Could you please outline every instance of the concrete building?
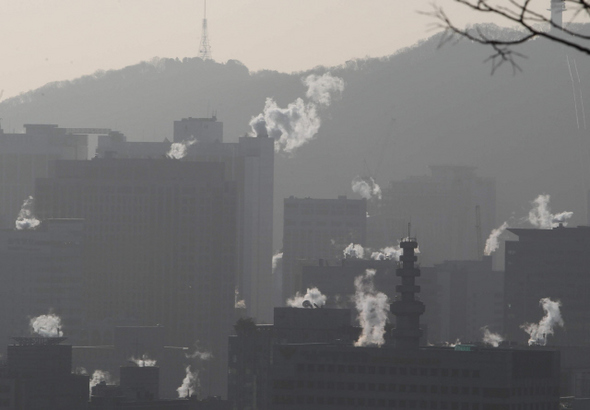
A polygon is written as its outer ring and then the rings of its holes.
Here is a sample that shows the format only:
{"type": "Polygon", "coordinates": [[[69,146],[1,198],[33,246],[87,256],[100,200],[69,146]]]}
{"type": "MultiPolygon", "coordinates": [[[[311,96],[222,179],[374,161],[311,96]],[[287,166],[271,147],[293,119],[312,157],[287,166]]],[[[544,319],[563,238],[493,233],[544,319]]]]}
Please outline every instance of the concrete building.
{"type": "Polygon", "coordinates": [[[343,250],[351,243],[359,244],[364,246],[366,242],[367,205],[366,200],[348,199],[343,195],[335,199],[295,198],[291,197],[284,200],[283,256],[282,261],[282,296],[283,302],[294,295],[299,288],[298,283],[301,272],[302,261],[323,259],[330,260],[343,258],[343,250]]]}
{"type": "Polygon", "coordinates": [[[73,343],[82,343],[87,340],[85,325],[86,309],[83,261],[84,225],[82,219],[50,219],[42,222],[36,229],[21,230],[9,229],[0,230],[0,273],[2,280],[0,291],[0,339],[2,343],[1,350],[5,349],[10,336],[27,336],[31,335],[29,322],[32,317],[54,313],[62,319],[62,330],[73,343]]]}
{"type": "Polygon", "coordinates": [[[506,332],[509,339],[525,343],[529,337],[520,327],[523,323],[537,323],[543,317],[544,313],[539,304],[541,298],[549,298],[562,301],[561,313],[566,324],[564,328],[556,328],[555,335],[549,337],[549,344],[561,346],[584,346],[590,344],[590,300],[587,296],[590,291],[590,283],[587,273],[590,262],[590,227],[581,226],[573,228],[559,227],[551,229],[508,229],[518,237],[518,241],[505,241],[505,291],[506,313],[506,332]]]}
{"type": "Polygon", "coordinates": [[[383,188],[383,198],[374,209],[369,209],[368,232],[368,245],[372,247],[381,247],[397,243],[397,239],[407,235],[407,225],[411,223],[412,234],[420,238],[424,256],[421,260],[423,266],[428,266],[448,260],[476,260],[483,251],[485,236],[495,227],[495,181],[477,176],[474,167],[460,166],[430,166],[430,176],[413,176],[401,181],[392,181],[389,186],[383,188]],[[476,214],[476,207],[479,207],[480,218],[479,229],[476,214]],[[478,230],[482,232],[483,238],[479,237],[478,230]]]}
{"type": "Polygon", "coordinates": [[[0,227],[7,228],[14,227],[14,222],[25,199],[33,195],[35,178],[48,177],[54,161],[60,159],[82,160],[88,158],[88,137],[72,129],[62,128],[52,124],[25,124],[25,133],[7,134],[0,128],[0,227]]]}
{"type": "MultiPolygon", "coordinates": [[[[274,171],[274,141],[269,138],[258,138],[242,137],[235,143],[223,143],[223,123],[213,118],[189,118],[174,122],[174,142],[180,143],[194,140],[199,142],[187,147],[187,153],[183,160],[202,162],[219,162],[225,164],[225,178],[237,184],[237,196],[238,244],[236,286],[239,293],[239,298],[244,300],[248,315],[262,322],[269,322],[272,318],[272,254],[274,171]]],[[[99,137],[97,156],[101,158],[157,158],[165,156],[172,144],[167,140],[163,142],[129,142],[122,134],[99,137]]]]}
{"type": "Polygon", "coordinates": [[[501,334],[504,329],[504,271],[493,271],[491,257],[487,256],[482,260],[462,261],[446,261],[441,264],[437,264],[433,269],[436,282],[439,288],[439,304],[441,324],[439,338],[430,340],[438,342],[454,342],[459,339],[462,343],[481,341],[483,334],[483,328],[486,327],[492,332],[501,334]]]}
{"type": "Polygon", "coordinates": [[[86,409],[88,404],[89,390],[89,380],[88,376],[72,374],[72,353],[71,346],[59,344],[66,338],[14,338],[16,343],[8,346],[6,361],[0,368],[0,402],[3,408],[30,410],[86,409]]]}
{"type": "MultiPolygon", "coordinates": [[[[233,324],[237,234],[236,213],[237,200],[235,183],[226,180],[224,165],[219,163],[178,161],[170,159],[98,159],[90,161],[57,161],[51,178],[38,179],[36,189],[36,208],[39,219],[70,217],[85,219],[84,251],[85,293],[88,321],[95,322],[111,319],[133,318],[138,325],[162,325],[166,327],[169,345],[192,346],[197,340],[214,356],[206,382],[211,394],[225,394],[226,342],[233,324]]],[[[93,345],[99,341],[88,340],[93,345]]]]}

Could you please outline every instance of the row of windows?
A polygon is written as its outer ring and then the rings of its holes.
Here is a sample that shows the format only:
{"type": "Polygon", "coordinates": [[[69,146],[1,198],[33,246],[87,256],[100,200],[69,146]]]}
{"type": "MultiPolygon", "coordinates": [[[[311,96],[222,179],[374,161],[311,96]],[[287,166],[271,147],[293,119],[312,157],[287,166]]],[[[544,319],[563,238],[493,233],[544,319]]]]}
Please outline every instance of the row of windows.
{"type": "Polygon", "coordinates": [[[554,410],[558,407],[557,403],[551,402],[525,403],[511,404],[513,405],[503,404],[481,403],[413,400],[378,399],[374,398],[303,396],[284,396],[278,395],[273,397],[273,404],[295,405],[312,404],[341,406],[362,407],[399,408],[443,410],[554,410]]]}
{"type": "Polygon", "coordinates": [[[456,369],[420,368],[410,367],[411,368],[402,367],[368,366],[362,365],[341,365],[309,364],[299,363],[297,366],[297,372],[318,373],[339,373],[362,374],[368,374],[413,376],[450,377],[479,378],[481,372],[477,369],[456,369]]]}

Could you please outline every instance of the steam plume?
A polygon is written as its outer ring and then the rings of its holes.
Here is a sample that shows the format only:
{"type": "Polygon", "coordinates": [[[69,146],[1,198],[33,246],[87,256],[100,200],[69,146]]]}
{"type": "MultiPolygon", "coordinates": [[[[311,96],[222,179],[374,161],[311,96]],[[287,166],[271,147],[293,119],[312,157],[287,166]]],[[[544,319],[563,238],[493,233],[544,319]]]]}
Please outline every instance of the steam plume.
{"type": "Polygon", "coordinates": [[[196,143],[198,141],[193,137],[190,138],[192,139],[184,140],[181,142],[172,143],[169,152],[165,155],[169,158],[176,159],[181,159],[185,157],[187,153],[188,147],[196,143]]]}
{"type": "Polygon", "coordinates": [[[34,203],[34,198],[30,195],[23,203],[20,210],[15,223],[16,229],[19,230],[34,229],[41,223],[34,215],[32,210],[34,203]]]}
{"type": "Polygon", "coordinates": [[[528,341],[529,346],[534,345],[538,345],[545,346],[547,342],[547,335],[553,335],[555,326],[564,327],[564,322],[560,313],[561,301],[553,301],[549,298],[542,298],[539,302],[543,309],[545,314],[544,316],[538,324],[534,323],[533,324],[527,323],[520,326],[530,337],[528,341]]]}
{"type": "Polygon", "coordinates": [[[138,358],[132,357],[128,360],[136,364],[139,367],[152,367],[156,366],[157,361],[153,359],[151,359],[145,354],[138,358]]]}
{"type": "Polygon", "coordinates": [[[274,254],[272,258],[272,270],[273,274],[274,274],[277,268],[278,264],[282,262],[283,254],[282,252],[277,252],[279,253],[274,254]]]}
{"type": "Polygon", "coordinates": [[[209,360],[213,358],[213,356],[210,352],[204,351],[200,351],[197,345],[194,352],[189,354],[185,354],[185,357],[188,358],[193,359],[197,359],[203,361],[209,360]]]}
{"type": "Polygon", "coordinates": [[[365,346],[374,345],[381,346],[384,342],[385,325],[387,320],[388,304],[386,295],[374,289],[373,278],[376,270],[368,269],[363,276],[358,276],[355,280],[355,303],[358,314],[358,319],[362,328],[362,332],[359,338],[355,343],[355,346],[365,346]]]}
{"type": "Polygon", "coordinates": [[[177,388],[178,398],[188,398],[192,396],[197,390],[200,387],[199,374],[198,370],[192,371],[190,365],[185,368],[186,373],[185,377],[182,382],[181,386],[177,388]]]}
{"type": "Polygon", "coordinates": [[[343,80],[327,73],[321,76],[311,75],[302,81],[309,87],[306,94],[309,101],[305,102],[302,98],[298,98],[285,108],[280,108],[272,98],[267,98],[263,112],[250,120],[253,136],[260,137],[269,137],[275,139],[275,152],[283,151],[290,153],[314,138],[320,127],[321,122],[318,112],[319,106],[330,106],[333,93],[341,93],[344,88],[343,80]]]}
{"type": "Polygon", "coordinates": [[[546,194],[541,194],[533,202],[533,208],[529,211],[528,220],[533,226],[543,229],[550,229],[556,227],[560,224],[567,225],[567,220],[573,216],[573,212],[566,211],[556,214],[552,214],[549,205],[550,195],[546,194]]]}
{"type": "Polygon", "coordinates": [[[33,332],[43,337],[60,337],[64,334],[61,330],[62,325],[60,317],[54,314],[49,314],[47,315],[41,315],[34,318],[30,319],[30,327],[33,332]]]}
{"type": "Polygon", "coordinates": [[[235,288],[234,307],[234,308],[239,309],[245,309],[246,307],[246,305],[245,300],[241,299],[240,298],[239,291],[237,287],[235,288]]]}
{"type": "Polygon", "coordinates": [[[355,193],[368,200],[375,198],[381,200],[382,196],[382,192],[380,187],[372,177],[367,177],[363,178],[358,176],[353,179],[352,184],[352,189],[355,193]]]}
{"type": "Polygon", "coordinates": [[[325,295],[323,295],[317,287],[312,288],[308,288],[306,294],[302,296],[298,291],[293,298],[288,299],[286,302],[288,306],[298,308],[304,308],[304,302],[307,301],[311,302],[311,307],[315,306],[318,307],[325,305],[327,298],[325,295]]]}
{"type": "Polygon", "coordinates": [[[508,228],[508,223],[504,222],[500,227],[493,229],[486,242],[484,250],[484,255],[489,256],[499,248],[499,238],[502,233],[508,228]]]}
{"type": "Polygon", "coordinates": [[[383,248],[378,251],[371,253],[371,259],[376,260],[399,260],[399,257],[402,255],[403,251],[398,245],[394,247],[393,246],[389,247],[383,248]]]}
{"type": "Polygon", "coordinates": [[[486,325],[480,329],[484,332],[483,338],[483,342],[494,347],[498,347],[500,343],[504,341],[504,338],[500,335],[496,333],[491,332],[486,325]]]}
{"type": "Polygon", "coordinates": [[[102,382],[104,382],[107,384],[112,384],[113,380],[111,375],[108,371],[96,370],[95,370],[92,375],[92,376],[89,381],[90,393],[91,396],[92,394],[92,390],[94,387],[102,382]]]}
{"type": "Polygon", "coordinates": [[[345,259],[351,258],[362,259],[364,256],[364,248],[359,244],[350,243],[344,250],[343,252],[344,256],[345,259]]]}

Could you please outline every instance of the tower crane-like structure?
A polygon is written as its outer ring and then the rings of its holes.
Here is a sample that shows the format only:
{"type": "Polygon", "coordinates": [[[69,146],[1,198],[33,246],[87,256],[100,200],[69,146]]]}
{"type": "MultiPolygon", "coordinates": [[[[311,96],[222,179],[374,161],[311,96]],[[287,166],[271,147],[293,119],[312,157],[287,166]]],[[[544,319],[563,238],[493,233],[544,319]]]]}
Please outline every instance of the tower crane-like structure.
{"type": "Polygon", "coordinates": [[[202,23],[202,32],[200,45],[199,50],[199,57],[204,60],[208,60],[212,59],[211,52],[211,47],[209,43],[208,34],[207,22],[206,13],[206,0],[204,0],[204,15],[202,23]]]}

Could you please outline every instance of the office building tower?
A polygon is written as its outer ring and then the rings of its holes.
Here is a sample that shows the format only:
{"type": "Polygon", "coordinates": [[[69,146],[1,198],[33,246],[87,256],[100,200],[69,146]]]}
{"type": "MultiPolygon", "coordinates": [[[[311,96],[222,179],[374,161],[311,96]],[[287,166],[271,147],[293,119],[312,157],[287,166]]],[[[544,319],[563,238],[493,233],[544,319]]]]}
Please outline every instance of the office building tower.
{"type": "Polygon", "coordinates": [[[38,180],[36,188],[36,211],[40,219],[67,217],[83,218],[85,222],[84,262],[88,321],[95,322],[106,320],[131,318],[140,325],[162,325],[166,327],[169,344],[190,347],[197,341],[214,355],[204,381],[212,393],[225,394],[226,339],[233,324],[235,278],[236,274],[236,186],[225,179],[224,165],[219,163],[178,161],[171,159],[96,159],[91,161],[57,161],[52,177],[38,180]]]}
{"type": "Polygon", "coordinates": [[[421,265],[428,266],[448,260],[477,260],[483,251],[484,240],[478,232],[489,233],[495,226],[495,181],[477,176],[473,167],[459,166],[430,166],[431,175],[410,177],[401,181],[392,181],[389,186],[383,188],[383,198],[373,209],[369,209],[368,230],[368,246],[379,247],[395,245],[399,237],[406,236],[408,223],[411,223],[412,234],[419,238],[424,255],[421,265]],[[478,221],[476,208],[480,208],[478,221]]]}
{"type": "MultiPolygon", "coordinates": [[[[87,338],[85,327],[86,311],[83,258],[84,225],[82,219],[50,219],[42,222],[36,229],[25,229],[21,230],[7,229],[0,230],[0,273],[2,277],[2,287],[0,287],[0,318],[2,325],[0,329],[0,340],[8,341],[10,336],[27,336],[31,335],[30,320],[35,317],[52,313],[58,315],[62,321],[62,331],[73,343],[83,343],[87,338]]],[[[3,351],[6,347],[5,341],[1,347],[3,351]]]]}
{"type": "Polygon", "coordinates": [[[343,258],[343,250],[351,243],[359,244],[364,246],[366,242],[367,205],[366,200],[348,199],[343,195],[335,199],[295,198],[291,197],[284,199],[283,259],[282,293],[283,301],[293,296],[299,288],[302,262],[306,260],[313,260],[324,259],[328,260],[339,259],[343,258]]]}
{"type": "Polygon", "coordinates": [[[587,296],[590,284],[587,273],[590,262],[590,228],[582,226],[573,228],[559,227],[551,229],[508,229],[519,238],[516,241],[505,241],[505,278],[506,334],[509,339],[526,343],[530,336],[520,327],[526,323],[538,323],[545,313],[540,305],[540,299],[545,298],[561,302],[561,313],[566,325],[564,328],[556,327],[554,336],[548,336],[548,344],[561,346],[584,345],[590,344],[590,300],[587,296]]]}
{"type": "Polygon", "coordinates": [[[6,133],[0,128],[0,227],[13,228],[15,220],[23,203],[29,196],[33,195],[35,178],[48,177],[54,161],[59,159],[80,160],[88,158],[88,135],[78,133],[81,129],[60,128],[56,125],[50,124],[25,124],[25,133],[6,133]]]}

